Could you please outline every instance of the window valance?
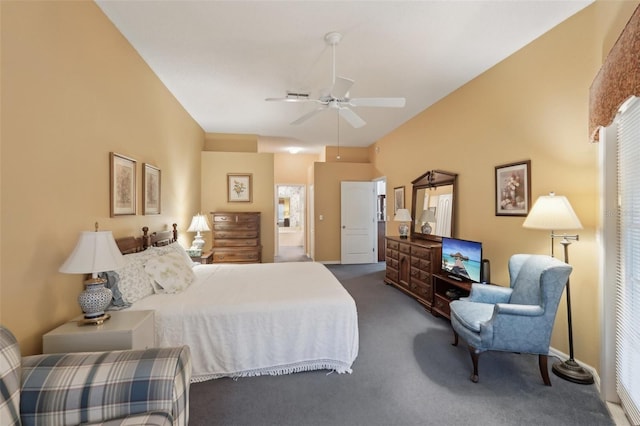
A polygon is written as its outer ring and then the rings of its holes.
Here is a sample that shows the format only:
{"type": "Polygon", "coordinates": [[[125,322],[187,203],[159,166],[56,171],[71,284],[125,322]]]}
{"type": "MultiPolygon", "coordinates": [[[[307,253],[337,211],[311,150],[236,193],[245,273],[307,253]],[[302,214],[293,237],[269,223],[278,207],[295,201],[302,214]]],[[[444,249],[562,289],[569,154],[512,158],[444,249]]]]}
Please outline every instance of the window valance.
{"type": "Polygon", "coordinates": [[[602,66],[591,85],[590,90],[589,117],[589,129],[591,142],[597,142],[599,138],[599,128],[611,125],[620,106],[632,95],[640,96],[640,5],[634,12],[615,44],[607,56],[602,66]]]}

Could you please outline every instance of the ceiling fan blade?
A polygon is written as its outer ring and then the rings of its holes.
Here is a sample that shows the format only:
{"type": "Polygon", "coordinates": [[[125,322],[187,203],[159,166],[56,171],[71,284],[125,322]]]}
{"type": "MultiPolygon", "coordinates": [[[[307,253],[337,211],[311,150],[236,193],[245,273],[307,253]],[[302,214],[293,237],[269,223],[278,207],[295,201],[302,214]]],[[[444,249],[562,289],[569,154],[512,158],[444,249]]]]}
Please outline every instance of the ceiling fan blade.
{"type": "Polygon", "coordinates": [[[354,98],[349,100],[349,104],[353,106],[376,107],[404,107],[406,102],[405,98],[354,98]]]}
{"type": "Polygon", "coordinates": [[[355,128],[359,128],[365,125],[367,123],[363,119],[350,109],[346,107],[340,107],[339,110],[339,115],[345,119],[351,126],[355,128]]]}
{"type": "Polygon", "coordinates": [[[333,87],[331,89],[330,93],[332,97],[337,99],[341,99],[345,98],[351,87],[354,83],[354,81],[350,79],[342,77],[336,77],[333,87]]]}
{"type": "Polygon", "coordinates": [[[306,99],[288,98],[266,98],[265,101],[271,101],[290,102],[308,102],[309,100],[310,99],[306,99]]]}
{"type": "Polygon", "coordinates": [[[290,123],[292,125],[297,125],[302,123],[306,121],[317,114],[326,109],[328,107],[325,105],[322,106],[317,108],[301,116],[297,119],[290,123]]]}

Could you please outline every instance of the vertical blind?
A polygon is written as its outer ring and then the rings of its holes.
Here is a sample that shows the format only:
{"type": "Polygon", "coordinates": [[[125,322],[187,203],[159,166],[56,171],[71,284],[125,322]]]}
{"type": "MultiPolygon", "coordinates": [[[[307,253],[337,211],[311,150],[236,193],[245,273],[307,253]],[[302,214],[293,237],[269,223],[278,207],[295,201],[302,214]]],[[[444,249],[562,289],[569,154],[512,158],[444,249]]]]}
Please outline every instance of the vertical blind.
{"type": "Polygon", "coordinates": [[[636,97],[618,117],[617,136],[617,180],[619,204],[617,215],[618,228],[617,237],[616,297],[616,388],[624,409],[634,425],[640,425],[640,341],[640,166],[640,101],[636,97]]]}

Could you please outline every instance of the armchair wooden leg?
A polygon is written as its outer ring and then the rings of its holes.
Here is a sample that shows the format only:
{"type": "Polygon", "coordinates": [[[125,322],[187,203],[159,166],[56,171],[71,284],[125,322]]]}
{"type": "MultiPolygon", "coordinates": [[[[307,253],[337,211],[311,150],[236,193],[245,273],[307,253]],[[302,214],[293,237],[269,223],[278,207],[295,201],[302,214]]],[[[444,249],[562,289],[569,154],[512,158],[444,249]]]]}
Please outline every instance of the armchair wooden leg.
{"type": "Polygon", "coordinates": [[[472,359],[473,367],[473,373],[470,378],[472,382],[477,383],[479,379],[478,376],[478,363],[479,355],[476,351],[472,346],[468,346],[469,351],[472,359]]]}
{"type": "Polygon", "coordinates": [[[452,344],[453,346],[457,346],[458,344],[459,337],[456,331],[452,327],[452,329],[454,336],[454,342],[452,344]]]}
{"type": "Polygon", "coordinates": [[[548,357],[549,356],[540,354],[539,357],[539,367],[541,375],[543,379],[544,384],[547,386],[551,386],[550,378],[549,377],[547,363],[548,357]]]}

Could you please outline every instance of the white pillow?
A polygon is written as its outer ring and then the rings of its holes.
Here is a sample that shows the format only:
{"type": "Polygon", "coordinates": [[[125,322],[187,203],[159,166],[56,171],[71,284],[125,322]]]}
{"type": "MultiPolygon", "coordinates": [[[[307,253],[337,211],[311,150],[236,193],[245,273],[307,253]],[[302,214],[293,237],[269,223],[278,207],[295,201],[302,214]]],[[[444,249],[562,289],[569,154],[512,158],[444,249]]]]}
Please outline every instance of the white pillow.
{"type": "Polygon", "coordinates": [[[119,278],[117,286],[125,303],[130,304],[154,293],[153,285],[153,281],[145,271],[143,266],[145,262],[152,258],[158,254],[148,250],[123,256],[125,262],[124,266],[116,270],[119,278]]]}
{"type": "Polygon", "coordinates": [[[179,253],[171,252],[166,254],[151,258],[145,263],[144,268],[146,272],[155,282],[154,290],[158,293],[173,294],[178,293],[186,289],[195,278],[195,274],[190,266],[186,264],[183,257],[179,253]]]}
{"type": "Polygon", "coordinates": [[[183,247],[177,242],[172,243],[164,246],[156,247],[150,247],[150,249],[160,254],[165,254],[175,252],[181,255],[185,261],[187,265],[192,266],[194,263],[191,258],[183,247]]]}

